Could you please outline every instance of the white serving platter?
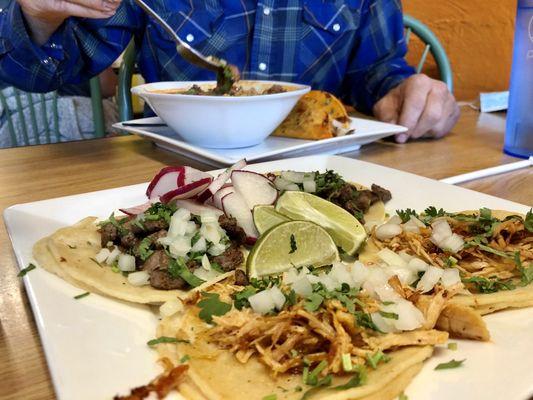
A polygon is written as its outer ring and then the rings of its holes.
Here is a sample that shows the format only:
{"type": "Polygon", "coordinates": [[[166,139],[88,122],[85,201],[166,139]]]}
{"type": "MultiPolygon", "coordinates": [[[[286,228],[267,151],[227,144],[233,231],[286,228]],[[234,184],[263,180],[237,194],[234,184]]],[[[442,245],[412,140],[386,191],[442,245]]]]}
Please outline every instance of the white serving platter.
{"type": "MultiPolygon", "coordinates": [[[[109,399],[116,394],[146,383],[160,371],[157,365],[155,352],[149,349],[145,342],[155,337],[157,318],[149,307],[131,305],[94,294],[79,300],[73,300],[74,296],[83,292],[38,267],[23,278],[35,317],[58,399],[64,400],[109,399]]],[[[528,400],[533,394],[533,308],[496,313],[485,318],[493,339],[487,343],[458,340],[458,351],[452,351],[440,346],[405,392],[411,400],[483,399],[488,400],[528,400]],[[458,369],[434,371],[435,365],[453,359],[459,360],[466,359],[464,365],[458,369]]],[[[348,158],[328,156],[315,156],[250,165],[249,169],[260,172],[285,169],[302,170],[320,170],[333,169],[349,180],[367,185],[376,183],[391,190],[393,198],[387,205],[388,212],[409,207],[420,211],[430,205],[453,211],[486,207],[525,213],[529,207],[494,197],[396,170],[348,158]]],[[[35,241],[63,226],[72,224],[89,215],[105,217],[118,208],[143,203],[146,184],[125,187],[11,206],[4,211],[4,217],[20,268],[24,268],[32,261],[31,250],[35,241]]]]}
{"type": "Polygon", "coordinates": [[[184,141],[158,117],[154,117],[123,122],[112,125],[116,128],[149,139],[157,145],[170,151],[175,152],[216,167],[228,166],[243,158],[250,162],[260,162],[283,158],[304,156],[314,154],[329,155],[345,153],[359,149],[361,146],[398,133],[405,132],[407,128],[400,126],[367,119],[351,118],[351,124],[350,128],[356,130],[352,134],[340,137],[318,140],[304,140],[270,136],[262,143],[256,146],[236,149],[215,149],[200,147],[184,141]],[[162,124],[165,126],[142,126],[150,124],[162,124]]]}

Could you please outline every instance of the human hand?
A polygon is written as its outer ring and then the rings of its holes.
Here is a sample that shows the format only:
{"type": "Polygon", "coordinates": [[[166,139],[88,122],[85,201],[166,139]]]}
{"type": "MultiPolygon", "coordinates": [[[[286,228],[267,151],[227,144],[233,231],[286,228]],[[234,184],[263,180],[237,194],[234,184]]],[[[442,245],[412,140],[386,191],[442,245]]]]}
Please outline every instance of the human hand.
{"type": "Polygon", "coordinates": [[[443,82],[432,79],[422,74],[417,74],[408,78],[382,98],[374,107],[373,111],[375,116],[381,121],[398,124],[407,127],[409,131],[397,135],[395,140],[399,143],[404,143],[411,138],[430,137],[439,138],[447,134],[456,123],[460,115],[460,111],[455,99],[443,82]]]}
{"type": "Polygon", "coordinates": [[[39,44],[43,44],[65,19],[71,16],[85,18],[108,18],[114,15],[122,0],[41,0],[37,1],[33,0],[17,0],[22,10],[29,28],[32,39],[39,44]]]}

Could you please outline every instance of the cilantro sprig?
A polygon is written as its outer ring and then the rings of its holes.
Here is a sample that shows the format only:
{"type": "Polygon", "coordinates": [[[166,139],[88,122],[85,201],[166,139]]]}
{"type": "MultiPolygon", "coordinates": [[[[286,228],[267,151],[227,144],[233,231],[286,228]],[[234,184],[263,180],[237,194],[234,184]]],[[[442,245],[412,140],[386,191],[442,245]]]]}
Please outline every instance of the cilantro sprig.
{"type": "Polygon", "coordinates": [[[441,363],[437,365],[434,369],[436,370],[451,369],[457,368],[463,365],[465,359],[461,360],[457,360],[453,359],[450,361],[445,363],[441,363]]]}
{"type": "Polygon", "coordinates": [[[36,266],[34,264],[30,263],[27,267],[21,270],[17,275],[17,277],[22,277],[26,275],[29,272],[36,268],[36,266]]]}
{"type": "Polygon", "coordinates": [[[232,306],[231,304],[221,301],[219,294],[206,292],[201,292],[202,298],[196,305],[200,308],[199,317],[207,323],[213,323],[213,316],[221,316],[225,314],[231,310],[232,306]]]}

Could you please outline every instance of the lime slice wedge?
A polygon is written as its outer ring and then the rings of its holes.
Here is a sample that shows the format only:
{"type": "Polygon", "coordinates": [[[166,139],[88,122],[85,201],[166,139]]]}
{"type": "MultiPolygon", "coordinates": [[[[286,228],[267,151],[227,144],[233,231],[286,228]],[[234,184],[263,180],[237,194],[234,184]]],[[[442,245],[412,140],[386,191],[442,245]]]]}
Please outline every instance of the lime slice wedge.
{"type": "Polygon", "coordinates": [[[278,200],[276,204],[275,210],[280,213],[294,220],[304,220],[313,222],[324,228],[331,236],[337,245],[350,255],[356,252],[367,237],[364,227],[360,224],[358,220],[348,212],[340,207],[328,201],[314,195],[305,192],[287,191],[278,200]]]}
{"type": "Polygon", "coordinates": [[[339,259],[337,247],[330,235],[321,227],[311,222],[303,221],[288,221],[275,226],[263,234],[255,244],[247,258],[247,272],[250,277],[257,277],[282,273],[292,267],[311,266],[318,267],[331,264],[339,259]]]}
{"type": "Polygon", "coordinates": [[[260,205],[253,208],[253,219],[256,227],[259,233],[262,234],[271,228],[284,222],[290,221],[290,219],[275,211],[274,206],[260,205]]]}

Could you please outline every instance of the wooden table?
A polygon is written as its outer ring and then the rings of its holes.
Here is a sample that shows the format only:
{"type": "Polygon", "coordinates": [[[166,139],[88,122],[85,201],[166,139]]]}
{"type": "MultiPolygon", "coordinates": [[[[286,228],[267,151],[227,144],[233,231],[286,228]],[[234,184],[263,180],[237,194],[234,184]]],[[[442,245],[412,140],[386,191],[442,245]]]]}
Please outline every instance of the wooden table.
{"type": "MultiPolygon", "coordinates": [[[[150,179],[161,166],[169,164],[186,164],[202,169],[208,169],[205,165],[157,148],[148,142],[133,136],[126,136],[89,141],[0,150],[0,210],[15,204],[144,182],[150,179]]],[[[450,135],[439,141],[422,141],[401,145],[385,142],[369,145],[349,156],[433,178],[438,179],[511,162],[518,160],[501,153],[505,120],[501,115],[482,115],[470,109],[464,109],[461,119],[450,135]]],[[[54,399],[54,393],[34,319],[21,280],[16,277],[18,270],[3,223],[0,229],[0,241],[3,246],[0,255],[0,269],[2,273],[0,284],[1,295],[0,302],[0,399],[54,399]]],[[[532,206],[533,202],[533,171],[528,169],[467,183],[462,186],[532,206]]]]}

